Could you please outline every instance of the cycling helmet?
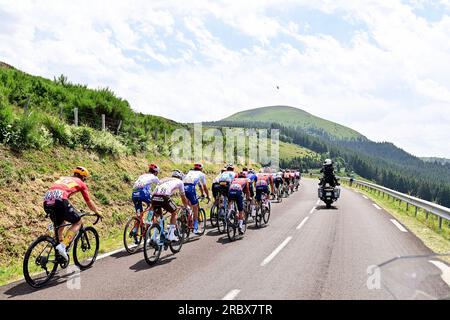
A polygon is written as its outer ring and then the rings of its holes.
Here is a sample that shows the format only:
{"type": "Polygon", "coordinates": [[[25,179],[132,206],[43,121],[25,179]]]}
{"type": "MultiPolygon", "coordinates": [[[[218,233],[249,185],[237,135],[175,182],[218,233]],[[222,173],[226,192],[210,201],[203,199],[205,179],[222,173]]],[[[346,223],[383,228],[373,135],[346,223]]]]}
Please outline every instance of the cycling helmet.
{"type": "Polygon", "coordinates": [[[264,173],[272,173],[272,171],[270,167],[267,167],[263,169],[264,173]]]}
{"type": "Polygon", "coordinates": [[[174,170],[172,173],[172,177],[182,180],[183,180],[184,176],[184,174],[179,170],[174,170]]]}
{"type": "Polygon", "coordinates": [[[78,175],[84,179],[90,176],[90,175],[89,171],[86,168],[79,166],[72,170],[74,175],[78,175]]]}
{"type": "Polygon", "coordinates": [[[155,175],[159,174],[160,170],[160,168],[155,164],[153,163],[149,165],[148,168],[149,168],[149,172],[155,174],[155,175]]]}
{"type": "Polygon", "coordinates": [[[225,167],[227,171],[234,171],[234,165],[232,164],[227,164],[225,167]]]}
{"type": "Polygon", "coordinates": [[[248,173],[251,174],[255,174],[255,173],[254,169],[249,169],[248,173]]]}
{"type": "Polygon", "coordinates": [[[245,166],[242,170],[242,172],[247,172],[250,170],[246,167],[245,166]]]}
{"type": "Polygon", "coordinates": [[[202,171],[203,169],[203,165],[201,163],[198,163],[194,164],[194,170],[198,170],[202,171]]]}
{"type": "Polygon", "coordinates": [[[328,165],[326,166],[331,165],[333,164],[333,163],[331,159],[327,159],[324,161],[324,165],[328,165]]]}
{"type": "Polygon", "coordinates": [[[247,173],[243,171],[238,174],[238,178],[247,178],[247,173]]]}

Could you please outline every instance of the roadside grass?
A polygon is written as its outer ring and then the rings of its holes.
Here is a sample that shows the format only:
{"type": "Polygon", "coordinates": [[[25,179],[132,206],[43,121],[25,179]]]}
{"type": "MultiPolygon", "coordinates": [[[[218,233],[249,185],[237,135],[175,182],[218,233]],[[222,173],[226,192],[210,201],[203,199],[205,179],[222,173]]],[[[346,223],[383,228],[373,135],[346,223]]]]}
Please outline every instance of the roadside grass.
{"type": "MultiPolygon", "coordinates": [[[[378,205],[383,208],[401,223],[405,226],[423,242],[429,249],[438,254],[450,254],[450,222],[444,220],[442,224],[442,229],[439,229],[439,224],[438,217],[431,214],[428,215],[428,219],[425,211],[419,208],[416,215],[415,207],[411,206],[407,209],[406,203],[395,200],[391,197],[388,199],[387,195],[383,196],[374,190],[369,191],[365,189],[355,188],[353,185],[352,189],[357,190],[369,197],[378,205]]],[[[341,182],[349,187],[348,182],[341,182]]]]}

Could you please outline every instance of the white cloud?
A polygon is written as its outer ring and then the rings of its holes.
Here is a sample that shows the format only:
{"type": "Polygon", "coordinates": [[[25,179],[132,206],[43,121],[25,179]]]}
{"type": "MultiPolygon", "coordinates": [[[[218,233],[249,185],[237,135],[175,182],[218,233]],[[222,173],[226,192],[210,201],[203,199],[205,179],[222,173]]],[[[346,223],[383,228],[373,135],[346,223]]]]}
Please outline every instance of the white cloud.
{"type": "Polygon", "coordinates": [[[114,1],[14,1],[0,0],[0,59],[28,72],[50,77],[63,73],[72,81],[88,84],[92,87],[109,86],[121,96],[129,100],[134,109],[182,121],[214,120],[249,107],[283,104],[301,107],[319,116],[351,126],[373,139],[392,141],[417,155],[436,155],[450,157],[450,135],[446,124],[450,119],[450,17],[444,10],[440,20],[432,22],[415,14],[415,9],[426,9],[431,2],[416,0],[408,4],[397,1],[274,1],[210,1],[202,0],[190,1],[188,5],[181,1],[136,1],[129,3],[114,1]],[[299,7],[340,17],[355,27],[348,43],[341,43],[334,34],[314,34],[307,20],[282,16],[299,7]],[[250,39],[245,43],[236,37],[236,48],[227,47],[226,41],[209,29],[211,19],[227,25],[239,37],[250,39]]]}

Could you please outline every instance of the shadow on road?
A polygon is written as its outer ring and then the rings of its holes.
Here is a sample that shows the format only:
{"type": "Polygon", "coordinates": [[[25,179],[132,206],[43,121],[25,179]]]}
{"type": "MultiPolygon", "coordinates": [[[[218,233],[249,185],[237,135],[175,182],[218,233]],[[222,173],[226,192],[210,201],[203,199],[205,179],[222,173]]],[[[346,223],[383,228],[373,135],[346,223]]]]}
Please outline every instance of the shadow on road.
{"type": "Polygon", "coordinates": [[[175,255],[174,254],[170,254],[160,258],[159,260],[155,265],[151,266],[143,259],[138,261],[137,263],[129,267],[129,269],[134,271],[137,272],[143,271],[160,267],[164,266],[164,265],[169,263],[172,261],[177,259],[175,255]]]}
{"type": "Polygon", "coordinates": [[[4,292],[5,295],[9,296],[8,299],[11,299],[19,296],[23,296],[27,295],[41,291],[44,291],[56,286],[61,285],[65,283],[76,273],[75,271],[70,273],[65,273],[65,270],[60,270],[54,277],[50,282],[43,287],[38,289],[30,287],[26,282],[21,282],[17,283],[11,288],[4,292]]]}
{"type": "Polygon", "coordinates": [[[327,205],[320,205],[322,206],[317,206],[316,209],[317,211],[326,210],[324,211],[334,210],[338,210],[338,207],[334,206],[330,206],[332,207],[328,209],[326,206],[327,205]]]}

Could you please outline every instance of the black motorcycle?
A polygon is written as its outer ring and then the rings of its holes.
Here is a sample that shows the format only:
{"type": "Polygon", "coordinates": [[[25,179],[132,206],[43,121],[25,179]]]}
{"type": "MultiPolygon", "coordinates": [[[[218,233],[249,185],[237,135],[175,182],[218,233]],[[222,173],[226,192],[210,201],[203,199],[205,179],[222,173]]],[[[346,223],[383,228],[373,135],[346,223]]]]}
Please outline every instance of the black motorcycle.
{"type": "Polygon", "coordinates": [[[326,203],[326,209],[330,209],[333,202],[337,201],[340,197],[340,189],[338,186],[334,187],[329,184],[330,183],[325,183],[324,185],[319,187],[318,192],[319,199],[326,203]]]}

